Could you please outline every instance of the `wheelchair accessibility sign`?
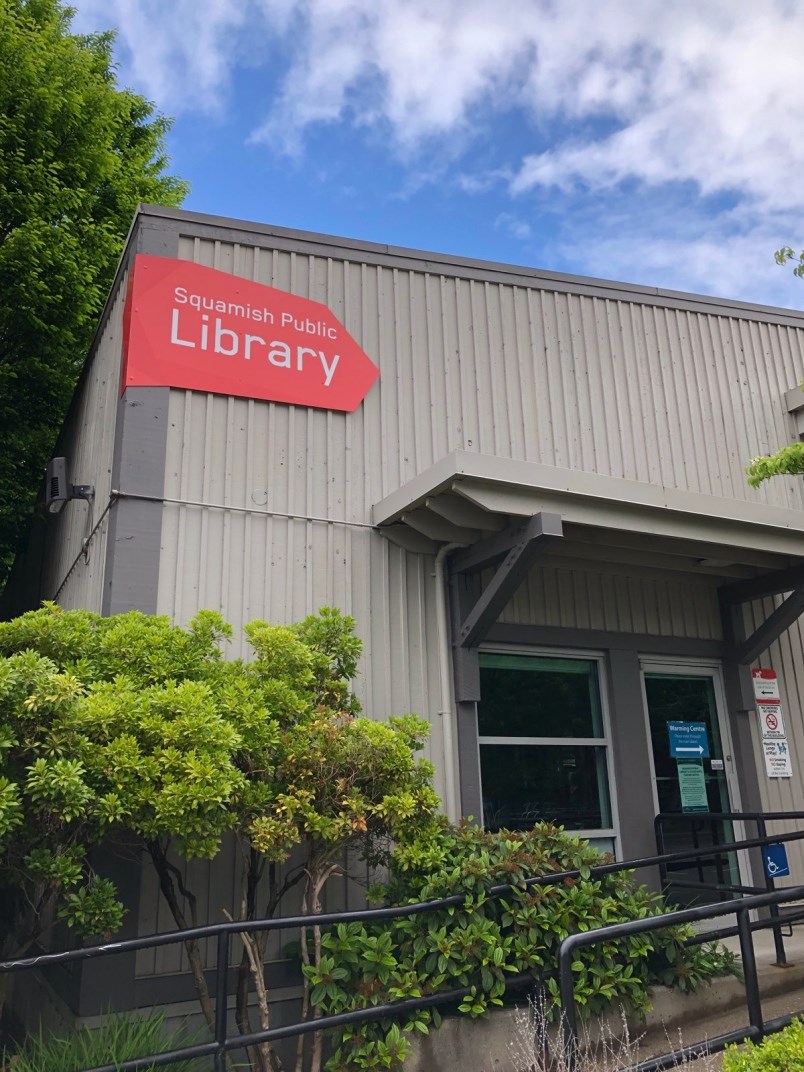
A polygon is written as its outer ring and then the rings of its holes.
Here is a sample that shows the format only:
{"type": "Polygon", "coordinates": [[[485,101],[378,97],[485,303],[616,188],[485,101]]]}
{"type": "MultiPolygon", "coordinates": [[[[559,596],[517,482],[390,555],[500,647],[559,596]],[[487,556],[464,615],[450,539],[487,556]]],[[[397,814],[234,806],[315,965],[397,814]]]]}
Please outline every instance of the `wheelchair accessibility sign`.
{"type": "Polygon", "coordinates": [[[763,860],[765,872],[767,877],[773,879],[788,876],[790,873],[786,849],[784,844],[777,843],[767,845],[763,850],[763,860]]]}

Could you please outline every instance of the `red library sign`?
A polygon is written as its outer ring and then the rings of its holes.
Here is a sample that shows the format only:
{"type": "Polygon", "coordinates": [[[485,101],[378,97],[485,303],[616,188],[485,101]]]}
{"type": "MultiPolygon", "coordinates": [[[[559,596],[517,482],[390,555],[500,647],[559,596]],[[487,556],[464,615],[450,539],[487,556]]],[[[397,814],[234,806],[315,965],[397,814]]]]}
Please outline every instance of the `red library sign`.
{"type": "Polygon", "coordinates": [[[167,386],[351,412],[361,403],[380,371],[326,306],[231,274],[178,259],[137,255],[131,272],[124,314],[123,374],[121,392],[129,386],[167,386]]]}

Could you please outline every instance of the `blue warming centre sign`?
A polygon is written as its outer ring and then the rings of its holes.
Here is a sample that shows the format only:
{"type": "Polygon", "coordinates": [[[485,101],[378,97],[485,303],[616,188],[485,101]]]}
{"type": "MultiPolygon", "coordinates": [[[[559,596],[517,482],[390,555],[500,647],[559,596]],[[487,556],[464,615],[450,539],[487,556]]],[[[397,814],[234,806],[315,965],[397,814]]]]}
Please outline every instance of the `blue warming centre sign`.
{"type": "Polygon", "coordinates": [[[780,843],[766,845],[763,850],[763,860],[766,876],[771,879],[784,877],[790,875],[789,865],[785,845],[780,843]]]}
{"type": "Polygon", "coordinates": [[[677,722],[671,721],[667,723],[670,747],[670,754],[672,758],[681,759],[699,759],[708,758],[710,754],[706,724],[702,722],[677,722]]]}

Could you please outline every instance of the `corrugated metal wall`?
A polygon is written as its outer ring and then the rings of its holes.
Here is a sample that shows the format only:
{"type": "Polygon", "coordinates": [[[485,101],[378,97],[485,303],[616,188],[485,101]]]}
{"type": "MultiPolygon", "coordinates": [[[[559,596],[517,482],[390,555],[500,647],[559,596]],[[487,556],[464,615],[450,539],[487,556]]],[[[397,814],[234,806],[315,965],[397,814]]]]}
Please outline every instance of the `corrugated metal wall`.
{"type": "Polygon", "coordinates": [[[317,451],[342,444],[348,453],[328,460],[337,495],[338,478],[353,477],[367,500],[375,502],[452,450],[470,450],[738,498],[759,498],[795,508],[802,507],[800,481],[778,481],[761,493],[748,489],[743,470],[748,458],[788,442],[794,430],[782,394],[804,378],[804,318],[800,328],[690,310],[429,273],[183,237],[178,255],[325,303],[381,368],[381,377],[362,406],[352,417],[300,411],[293,447],[317,451]]]}
{"type": "MultiPolygon", "coordinates": [[[[432,556],[404,552],[371,529],[371,505],[453,450],[466,450],[803,509],[801,480],[776,480],[758,493],[748,488],[743,471],[748,458],[788,442],[794,433],[783,393],[804,378],[804,328],[710,313],[667,299],[654,305],[588,293],[560,293],[528,285],[361,263],[358,251],[351,260],[182,236],[178,256],[325,303],[380,367],[381,378],[355,413],[347,414],[171,390],[158,611],[185,623],[200,606],[218,608],[237,629],[257,617],[287,623],[330,603],[355,616],[365,646],[358,690],[367,713],[376,717],[412,710],[432,720],[430,755],[440,772],[442,763],[432,556]]],[[[662,574],[562,563],[534,571],[504,613],[503,620],[712,639],[722,636],[713,581],[681,582],[662,574]]],[[[796,628],[770,656],[782,673],[788,723],[799,723],[794,748],[804,767],[804,740],[799,741],[804,683],[800,636],[796,628]]],[[[802,804],[801,768],[792,785],[762,783],[766,806],[802,804]]],[[[143,972],[170,970],[171,964],[140,964],[143,972]]]]}
{"type": "Polygon", "coordinates": [[[52,519],[48,532],[41,589],[43,599],[55,599],[66,608],[84,608],[100,612],[103,592],[109,502],[111,487],[117,404],[119,396],[123,309],[127,280],[124,273],[115,293],[107,319],[91,353],[58,446],[68,463],[68,478],[71,483],[91,483],[95,485],[95,496],[91,504],[81,500],[67,503],[59,515],[52,519]]]}
{"type": "MultiPolygon", "coordinates": [[[[370,506],[454,449],[476,451],[720,495],[803,508],[801,480],[776,480],[758,493],[748,488],[743,471],[747,459],[790,440],[793,428],[782,395],[804,377],[804,329],[681,307],[682,300],[655,305],[586,293],[560,293],[537,287],[364,263],[357,251],[350,260],[182,235],[178,256],[325,303],[380,367],[381,378],[355,413],[346,414],[172,390],[165,496],[191,504],[165,506],[158,609],[185,622],[199,606],[218,607],[237,628],[256,617],[288,622],[331,602],[355,616],[365,645],[359,692],[368,712],[378,718],[409,709],[434,719],[438,698],[432,557],[404,552],[370,530],[370,506]]],[[[505,612],[504,619],[709,638],[721,636],[714,590],[698,582],[562,566],[535,572],[505,612]]],[[[440,766],[438,734],[430,752],[440,766]]]]}
{"type": "MultiPolygon", "coordinates": [[[[757,765],[763,810],[781,811],[804,810],[804,629],[800,619],[773,643],[754,665],[773,669],[778,673],[782,713],[791,759],[793,778],[770,778],[766,776],[759,719],[755,713],[751,715],[752,736],[757,765]]],[[[781,601],[782,597],[755,602],[746,606],[744,617],[748,633],[759,626],[781,601]]],[[[791,867],[791,878],[787,884],[798,884],[804,871],[804,845],[799,842],[787,846],[791,867]]],[[[801,829],[801,823],[791,822],[774,825],[773,831],[801,829]]]]}
{"type": "MultiPolygon", "coordinates": [[[[257,618],[278,622],[296,621],[324,605],[333,605],[356,618],[364,648],[360,668],[359,695],[367,713],[379,718],[412,710],[427,718],[436,714],[438,688],[432,558],[404,551],[373,532],[368,521],[345,523],[347,518],[368,518],[371,504],[357,473],[346,475],[350,453],[342,441],[347,417],[289,407],[187,392],[171,392],[165,497],[221,506],[165,505],[158,610],[186,622],[199,607],[217,608],[238,628],[232,654],[247,654],[240,626],[257,618]],[[326,438],[319,444],[313,439],[320,430],[326,438]]],[[[431,759],[439,764],[438,741],[431,741],[431,759]]]]}
{"type": "Polygon", "coordinates": [[[498,619],[504,623],[541,625],[714,640],[721,640],[722,632],[715,586],[702,577],[683,582],[674,574],[672,581],[662,576],[635,575],[623,566],[603,571],[601,566],[574,565],[570,568],[547,564],[533,569],[498,619]]]}

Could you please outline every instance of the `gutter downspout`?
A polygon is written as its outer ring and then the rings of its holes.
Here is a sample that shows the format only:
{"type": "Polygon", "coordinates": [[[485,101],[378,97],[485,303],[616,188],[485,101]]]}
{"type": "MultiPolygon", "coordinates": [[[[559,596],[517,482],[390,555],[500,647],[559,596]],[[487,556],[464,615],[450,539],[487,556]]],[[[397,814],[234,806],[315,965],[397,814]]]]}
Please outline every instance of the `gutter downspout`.
{"type": "Polygon", "coordinates": [[[455,823],[460,817],[460,803],[457,792],[454,749],[455,736],[453,730],[455,717],[453,699],[453,672],[451,646],[447,620],[446,557],[451,551],[464,545],[457,543],[448,543],[440,547],[435,558],[436,617],[440,689],[440,709],[438,713],[441,720],[444,767],[445,808],[448,819],[455,823]]]}

